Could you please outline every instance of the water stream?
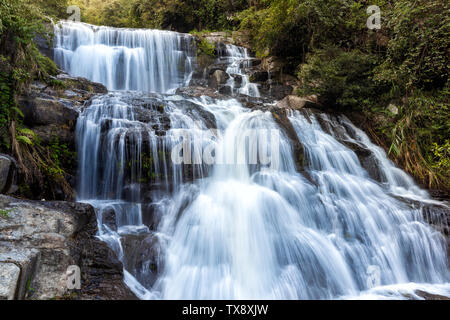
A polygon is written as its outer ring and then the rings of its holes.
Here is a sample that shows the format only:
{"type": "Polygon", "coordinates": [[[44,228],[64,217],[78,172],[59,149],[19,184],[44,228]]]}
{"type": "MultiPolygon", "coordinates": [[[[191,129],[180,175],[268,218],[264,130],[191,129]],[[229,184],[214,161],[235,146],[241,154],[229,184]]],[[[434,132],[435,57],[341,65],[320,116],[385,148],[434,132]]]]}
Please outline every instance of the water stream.
{"type": "MultiPolygon", "coordinates": [[[[56,28],[55,61],[69,73],[103,83],[111,90],[107,95],[94,97],[81,114],[77,126],[79,165],[78,200],[91,203],[96,208],[99,224],[99,236],[115,250],[124,264],[126,282],[141,299],[329,299],[352,298],[403,298],[413,295],[415,289],[425,288],[429,292],[450,296],[450,277],[445,237],[424,222],[421,211],[402,199],[411,199],[425,203],[433,202],[425,191],[416,186],[413,180],[389,161],[383,150],[372,143],[366,134],[344,117],[333,118],[310,111],[288,111],[287,118],[304,150],[305,162],[300,171],[292,141],[270,112],[245,108],[237,99],[191,98],[174,94],[176,89],[188,84],[195,66],[193,40],[190,36],[166,31],[118,29],[63,22],[56,28]],[[357,145],[370,153],[377,173],[378,181],[366,168],[350,145],[357,145]],[[191,163],[177,163],[173,151],[188,134],[190,139],[181,155],[190,159],[191,163]],[[254,146],[266,146],[253,150],[246,139],[256,131],[254,146]],[[261,161],[249,163],[253,156],[261,161]]],[[[228,73],[241,75],[244,80],[237,93],[259,97],[259,92],[240,68],[249,58],[247,50],[227,45],[228,73]]]]}

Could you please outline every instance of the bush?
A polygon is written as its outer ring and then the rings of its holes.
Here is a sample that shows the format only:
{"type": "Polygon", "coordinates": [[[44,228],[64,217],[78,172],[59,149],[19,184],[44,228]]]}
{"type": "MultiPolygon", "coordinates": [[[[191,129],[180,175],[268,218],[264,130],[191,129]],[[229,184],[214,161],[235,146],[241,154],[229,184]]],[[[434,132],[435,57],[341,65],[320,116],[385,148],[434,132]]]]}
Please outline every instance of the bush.
{"type": "Polygon", "coordinates": [[[331,47],[321,50],[317,50],[308,57],[308,63],[302,66],[299,75],[304,84],[300,93],[304,95],[317,94],[321,103],[329,107],[342,110],[361,110],[369,108],[373,105],[376,98],[378,88],[372,80],[373,69],[376,64],[376,58],[372,55],[363,53],[358,50],[345,51],[336,47],[331,47]]]}

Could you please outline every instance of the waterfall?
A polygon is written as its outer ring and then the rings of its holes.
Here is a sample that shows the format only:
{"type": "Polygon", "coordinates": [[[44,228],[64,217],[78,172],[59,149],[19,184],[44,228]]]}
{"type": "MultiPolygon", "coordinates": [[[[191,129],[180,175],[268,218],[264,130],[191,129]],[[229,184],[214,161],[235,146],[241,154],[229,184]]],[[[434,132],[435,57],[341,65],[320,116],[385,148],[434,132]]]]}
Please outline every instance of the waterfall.
{"type": "Polygon", "coordinates": [[[192,38],[188,35],[171,32],[155,30],[143,30],[120,29],[105,27],[99,27],[83,24],[64,21],[55,26],[55,62],[71,75],[83,77],[93,81],[103,83],[109,90],[134,90],[154,92],[169,92],[189,82],[193,69],[194,44],[192,38]]]}
{"type": "MultiPolygon", "coordinates": [[[[186,85],[192,73],[192,55],[189,36],[164,31],[117,29],[64,22],[57,30],[55,59],[69,74],[85,76],[107,85],[112,92],[93,98],[84,108],[76,125],[79,162],[78,200],[92,204],[98,213],[99,237],[113,248],[124,265],[126,284],[142,299],[304,299],[403,298],[413,295],[416,288],[450,296],[450,277],[445,237],[424,221],[421,210],[409,202],[433,203],[428,194],[417,186],[409,176],[389,161],[385,153],[345,117],[333,117],[308,110],[287,112],[284,125],[273,112],[246,108],[236,99],[189,98],[174,94],[174,89],[186,85]],[[295,140],[301,145],[305,163],[299,163],[295,140]],[[367,156],[367,164],[361,157],[361,152],[367,156]],[[190,161],[176,162],[178,158],[190,161]]],[[[242,74],[241,62],[249,57],[243,48],[228,46],[228,74],[242,74]]],[[[246,79],[240,93],[256,96],[260,93],[246,79]]],[[[273,110],[274,106],[266,105],[264,110],[273,110]]]]}
{"type": "Polygon", "coordinates": [[[251,66],[251,61],[252,59],[248,53],[248,49],[229,44],[225,44],[225,48],[219,47],[219,60],[220,62],[228,64],[226,71],[230,77],[227,82],[227,83],[231,88],[232,93],[236,93],[250,96],[255,97],[260,97],[260,93],[258,88],[256,84],[250,82],[248,75],[244,73],[243,69],[251,66]],[[239,81],[236,80],[237,77],[239,81]]]}

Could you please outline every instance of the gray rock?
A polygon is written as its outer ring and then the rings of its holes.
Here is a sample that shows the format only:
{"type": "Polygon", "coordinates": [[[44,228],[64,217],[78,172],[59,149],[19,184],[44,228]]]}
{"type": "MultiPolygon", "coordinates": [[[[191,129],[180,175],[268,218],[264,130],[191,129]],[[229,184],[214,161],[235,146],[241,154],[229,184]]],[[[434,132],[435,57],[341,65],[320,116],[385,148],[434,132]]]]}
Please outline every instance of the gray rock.
{"type": "Polygon", "coordinates": [[[0,264],[12,264],[19,269],[13,296],[18,299],[51,299],[55,298],[98,299],[132,299],[136,298],[123,282],[123,267],[112,250],[107,245],[96,238],[97,228],[95,212],[91,206],[86,204],[66,202],[46,202],[24,201],[9,197],[0,195],[0,208],[9,211],[9,217],[0,219],[0,264]],[[82,290],[72,291],[67,288],[67,279],[66,274],[67,268],[72,265],[76,265],[81,268],[82,290]]]}
{"type": "Polygon", "coordinates": [[[221,70],[216,70],[212,75],[210,79],[209,84],[212,88],[217,89],[220,87],[218,86],[225,84],[230,77],[227,73],[221,70]]]}
{"type": "Polygon", "coordinates": [[[17,175],[17,164],[15,159],[7,155],[0,154],[0,193],[6,194],[7,193],[14,193],[17,189],[16,183],[17,175]]]}
{"type": "Polygon", "coordinates": [[[12,263],[0,263],[0,300],[12,300],[15,298],[16,288],[18,283],[20,272],[20,268],[12,263]]]}
{"type": "Polygon", "coordinates": [[[70,128],[74,128],[79,114],[77,111],[67,106],[60,101],[55,99],[35,98],[25,98],[20,101],[21,110],[24,114],[24,120],[26,124],[31,126],[46,125],[65,125],[70,128]]]}
{"type": "Polygon", "coordinates": [[[287,96],[282,100],[278,102],[276,106],[279,108],[284,109],[299,110],[305,108],[309,108],[317,106],[314,102],[306,98],[292,95],[288,95],[290,96],[287,96]]]}

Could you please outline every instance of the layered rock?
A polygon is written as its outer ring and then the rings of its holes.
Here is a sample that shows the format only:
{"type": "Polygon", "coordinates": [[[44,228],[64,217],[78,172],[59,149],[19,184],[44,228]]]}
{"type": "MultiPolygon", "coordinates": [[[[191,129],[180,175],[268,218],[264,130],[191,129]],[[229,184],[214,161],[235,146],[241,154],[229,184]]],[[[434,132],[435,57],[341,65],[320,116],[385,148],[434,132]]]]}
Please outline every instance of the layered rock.
{"type": "Polygon", "coordinates": [[[97,224],[94,210],[90,205],[78,203],[60,202],[39,202],[23,201],[10,197],[0,195],[0,209],[5,214],[0,217],[0,299],[134,299],[135,297],[123,282],[123,269],[121,264],[114,253],[106,244],[95,238],[97,231],[97,224]],[[72,265],[80,266],[81,272],[81,290],[68,290],[66,271],[72,265]]]}

